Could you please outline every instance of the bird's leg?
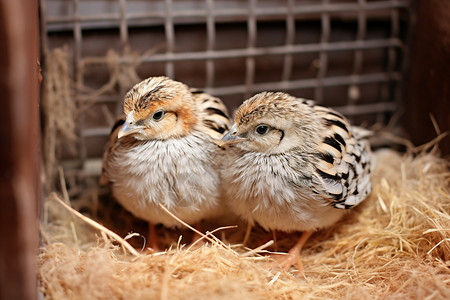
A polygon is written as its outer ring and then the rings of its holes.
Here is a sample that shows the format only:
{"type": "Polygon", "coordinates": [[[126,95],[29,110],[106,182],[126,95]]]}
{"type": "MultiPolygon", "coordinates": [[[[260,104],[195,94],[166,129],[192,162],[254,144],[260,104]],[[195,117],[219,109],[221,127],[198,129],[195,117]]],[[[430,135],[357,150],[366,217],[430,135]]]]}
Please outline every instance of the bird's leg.
{"type": "Polygon", "coordinates": [[[272,231],[272,236],[274,243],[274,251],[277,252],[278,252],[277,236],[277,231],[275,230],[272,231]]]}
{"type": "Polygon", "coordinates": [[[312,235],[313,231],[304,231],[297,242],[289,251],[286,258],[280,262],[281,267],[286,271],[288,271],[291,266],[295,264],[296,264],[299,271],[303,274],[303,267],[300,256],[300,253],[304,245],[311,235],[312,235]]]}
{"type": "Polygon", "coordinates": [[[278,250],[278,244],[277,244],[280,237],[282,238],[285,237],[286,233],[281,231],[276,230],[272,230],[274,231],[269,232],[265,235],[263,237],[260,241],[259,244],[261,245],[266,243],[272,240],[274,245],[274,251],[277,252],[278,250]]]}
{"type": "MultiPolygon", "coordinates": [[[[192,240],[188,248],[190,248],[197,244],[201,246],[201,245],[205,243],[204,239],[202,239],[203,236],[196,232],[194,232],[194,234],[192,238],[192,240]]],[[[202,230],[202,225],[200,220],[199,222],[195,223],[194,226],[195,229],[200,232],[204,232],[202,230]]]]}
{"type": "Polygon", "coordinates": [[[247,226],[244,238],[242,243],[244,246],[248,243],[252,229],[253,225],[249,222],[248,221],[247,226]]]}
{"type": "Polygon", "coordinates": [[[149,228],[147,240],[147,247],[152,249],[153,251],[158,252],[160,251],[158,237],[155,226],[153,223],[149,222],[148,224],[149,224],[148,228],[149,228]]]}

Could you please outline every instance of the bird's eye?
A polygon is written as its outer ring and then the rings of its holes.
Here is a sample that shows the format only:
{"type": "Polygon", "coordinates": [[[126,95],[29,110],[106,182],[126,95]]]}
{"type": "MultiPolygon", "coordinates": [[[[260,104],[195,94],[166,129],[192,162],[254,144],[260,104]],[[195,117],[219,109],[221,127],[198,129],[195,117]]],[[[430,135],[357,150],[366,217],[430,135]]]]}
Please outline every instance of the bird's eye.
{"type": "Polygon", "coordinates": [[[267,125],[261,124],[263,125],[260,125],[256,126],[255,130],[259,135],[263,135],[267,133],[269,129],[269,126],[267,125]]]}
{"type": "Polygon", "coordinates": [[[152,117],[155,121],[157,121],[161,120],[164,115],[164,111],[163,110],[159,110],[155,112],[152,117]]]}

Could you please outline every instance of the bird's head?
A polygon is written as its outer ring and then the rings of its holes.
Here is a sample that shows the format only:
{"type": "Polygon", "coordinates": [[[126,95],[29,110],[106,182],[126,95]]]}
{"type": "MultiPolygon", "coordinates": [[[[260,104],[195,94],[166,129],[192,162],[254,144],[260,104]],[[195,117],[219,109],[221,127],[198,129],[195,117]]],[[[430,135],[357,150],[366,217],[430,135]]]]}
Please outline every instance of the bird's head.
{"type": "Polygon", "coordinates": [[[184,136],[188,134],[198,121],[198,117],[196,114],[195,104],[192,94],[187,86],[179,82],[170,79],[166,77],[151,77],[137,84],[126,94],[124,102],[124,112],[126,116],[126,121],[119,130],[118,137],[132,136],[139,140],[158,139],[162,140],[184,136]]]}
{"type": "Polygon", "coordinates": [[[306,100],[297,98],[281,92],[274,93],[270,92],[262,92],[245,101],[237,110],[234,120],[235,122],[228,133],[222,139],[226,143],[235,144],[243,150],[259,152],[271,154],[276,153],[283,153],[297,147],[305,152],[314,147],[315,136],[321,128],[320,121],[316,118],[312,107],[306,104],[306,100]]]}

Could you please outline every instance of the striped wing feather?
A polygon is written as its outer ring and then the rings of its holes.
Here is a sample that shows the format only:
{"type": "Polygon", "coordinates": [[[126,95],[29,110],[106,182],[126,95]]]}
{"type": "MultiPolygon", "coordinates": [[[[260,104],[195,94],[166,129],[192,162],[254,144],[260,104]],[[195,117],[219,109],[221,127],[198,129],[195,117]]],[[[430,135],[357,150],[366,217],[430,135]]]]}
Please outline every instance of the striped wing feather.
{"type": "Polygon", "coordinates": [[[220,99],[212,96],[199,90],[191,89],[193,95],[200,113],[201,125],[200,130],[206,133],[214,139],[219,141],[223,136],[226,131],[228,131],[230,124],[230,118],[229,120],[227,109],[223,103],[220,99]]]}
{"type": "Polygon", "coordinates": [[[365,137],[369,131],[351,126],[343,116],[329,108],[316,105],[314,108],[319,117],[324,120],[326,128],[322,141],[317,148],[317,162],[315,165],[315,178],[321,182],[322,189],[316,189],[315,192],[330,200],[332,205],[337,208],[344,209],[348,209],[358,204],[365,199],[371,189],[370,178],[371,166],[369,145],[365,137]]]}

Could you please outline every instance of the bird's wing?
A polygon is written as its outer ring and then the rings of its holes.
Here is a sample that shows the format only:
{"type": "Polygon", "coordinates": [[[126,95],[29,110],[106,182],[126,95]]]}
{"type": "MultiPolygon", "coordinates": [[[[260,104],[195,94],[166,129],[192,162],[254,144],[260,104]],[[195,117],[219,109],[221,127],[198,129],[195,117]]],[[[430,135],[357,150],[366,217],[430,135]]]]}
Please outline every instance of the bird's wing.
{"type": "Polygon", "coordinates": [[[102,174],[100,180],[100,184],[102,185],[106,185],[109,183],[109,179],[106,172],[105,171],[108,167],[109,156],[113,150],[116,144],[118,132],[119,131],[121,126],[125,123],[125,116],[121,116],[114,124],[112,127],[109,138],[109,141],[105,148],[104,154],[103,155],[102,174]]]}
{"type": "Polygon", "coordinates": [[[219,141],[227,130],[228,131],[230,124],[230,120],[228,116],[227,108],[219,98],[210,95],[199,90],[191,89],[191,91],[197,104],[197,108],[199,109],[201,122],[200,129],[201,131],[206,133],[214,139],[219,141]]]}
{"type": "Polygon", "coordinates": [[[313,178],[318,181],[318,188],[314,192],[329,200],[334,207],[342,209],[348,209],[358,204],[365,199],[371,189],[370,177],[371,167],[369,142],[364,138],[366,137],[353,132],[360,132],[359,127],[352,127],[346,119],[346,118],[329,108],[321,106],[314,106],[315,110],[318,115],[323,121],[326,128],[322,137],[322,141],[317,147],[317,159],[314,165],[313,178]]]}

